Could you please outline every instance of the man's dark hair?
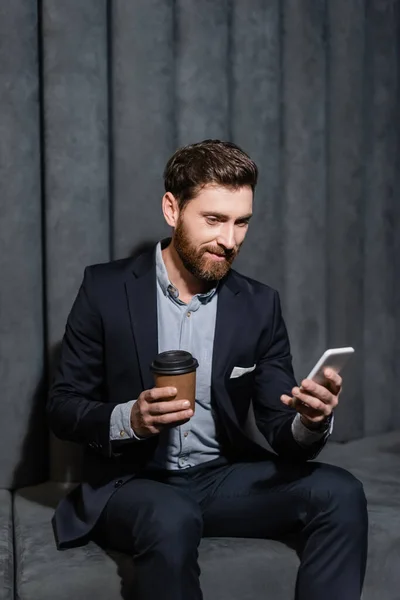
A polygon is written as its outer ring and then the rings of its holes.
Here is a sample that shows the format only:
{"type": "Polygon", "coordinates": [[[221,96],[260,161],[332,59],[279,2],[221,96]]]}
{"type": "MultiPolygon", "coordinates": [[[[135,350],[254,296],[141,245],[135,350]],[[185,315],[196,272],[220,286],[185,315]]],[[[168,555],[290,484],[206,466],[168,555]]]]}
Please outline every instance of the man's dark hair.
{"type": "Polygon", "coordinates": [[[176,198],[181,209],[192,199],[196,196],[205,185],[212,184],[237,189],[244,186],[249,186],[254,191],[257,182],[258,174],[257,166],[243,150],[233,143],[216,140],[208,139],[201,142],[186,146],[177,150],[169,160],[164,171],[164,184],[166,192],[171,192],[176,198]]]}

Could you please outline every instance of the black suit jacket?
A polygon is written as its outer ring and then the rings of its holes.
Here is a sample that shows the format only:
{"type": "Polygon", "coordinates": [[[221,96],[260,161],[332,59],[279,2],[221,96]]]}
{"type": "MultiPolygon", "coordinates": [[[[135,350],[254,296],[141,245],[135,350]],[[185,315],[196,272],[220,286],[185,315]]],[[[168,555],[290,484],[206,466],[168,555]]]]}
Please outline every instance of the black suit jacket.
{"type": "MultiPolygon", "coordinates": [[[[158,350],[155,255],[154,249],[134,259],[125,259],[86,268],[83,281],[67,321],[60,359],[48,400],[48,415],[51,429],[57,437],[85,445],[83,482],[58,505],[53,522],[58,547],[63,548],[84,543],[112,493],[127,480],[137,475],[153,454],[157,444],[157,435],[145,441],[132,440],[109,442],[109,428],[111,413],[116,405],[138,397],[142,391],[154,387],[154,381],[149,367],[158,350]]],[[[278,293],[269,287],[232,270],[220,283],[212,364],[211,400],[218,416],[219,430],[224,453],[232,460],[249,460],[272,459],[273,455],[247,438],[244,431],[250,402],[252,398],[257,426],[278,455],[286,459],[296,461],[314,458],[323,446],[324,440],[306,449],[299,446],[292,437],[291,426],[295,412],[280,402],[281,393],[289,394],[295,384],[288,338],[281,312],[278,293]],[[255,365],[255,370],[238,378],[229,379],[234,366],[246,367],[255,365]]]]}

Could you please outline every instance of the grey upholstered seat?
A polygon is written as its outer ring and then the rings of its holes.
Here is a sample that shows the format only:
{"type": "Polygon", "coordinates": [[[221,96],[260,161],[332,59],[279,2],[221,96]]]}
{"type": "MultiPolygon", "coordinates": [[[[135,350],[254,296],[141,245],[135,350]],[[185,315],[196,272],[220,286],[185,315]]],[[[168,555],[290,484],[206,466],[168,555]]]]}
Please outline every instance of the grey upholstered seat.
{"type": "Polygon", "coordinates": [[[12,500],[11,493],[6,490],[0,490],[0,600],[12,600],[14,591],[14,578],[13,555],[13,536],[12,513],[12,500]]]}
{"type": "MultiPolygon", "coordinates": [[[[71,598],[82,600],[94,597],[99,600],[126,597],[132,575],[131,557],[115,553],[107,553],[93,543],[81,548],[58,552],[55,547],[50,521],[56,502],[65,489],[53,482],[22,489],[15,496],[16,583],[19,600],[67,600],[71,598]]],[[[369,559],[363,600],[400,600],[400,432],[343,444],[328,444],[320,459],[347,468],[363,480],[369,502],[370,520],[370,542],[369,559]]],[[[202,541],[200,549],[201,580],[205,600],[292,600],[298,562],[294,551],[280,542],[251,539],[210,538],[202,541]]]]}

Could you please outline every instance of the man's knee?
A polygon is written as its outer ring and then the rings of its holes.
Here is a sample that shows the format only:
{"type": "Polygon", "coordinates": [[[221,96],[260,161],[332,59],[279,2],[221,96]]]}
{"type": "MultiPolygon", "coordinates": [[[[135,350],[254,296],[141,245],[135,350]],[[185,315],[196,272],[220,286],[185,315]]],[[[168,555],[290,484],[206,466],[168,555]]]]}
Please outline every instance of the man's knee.
{"type": "Polygon", "coordinates": [[[196,552],[202,535],[203,523],[200,508],[193,503],[178,503],[172,505],[149,509],[144,512],[139,534],[136,538],[139,552],[152,551],[162,554],[167,562],[178,563],[184,561],[186,556],[196,552]]]}
{"type": "Polygon", "coordinates": [[[316,481],[311,493],[316,502],[329,516],[331,520],[351,528],[365,528],[367,524],[367,511],[366,507],[367,503],[362,483],[349,472],[341,468],[329,465],[322,465],[320,477],[316,477],[316,481]]]}

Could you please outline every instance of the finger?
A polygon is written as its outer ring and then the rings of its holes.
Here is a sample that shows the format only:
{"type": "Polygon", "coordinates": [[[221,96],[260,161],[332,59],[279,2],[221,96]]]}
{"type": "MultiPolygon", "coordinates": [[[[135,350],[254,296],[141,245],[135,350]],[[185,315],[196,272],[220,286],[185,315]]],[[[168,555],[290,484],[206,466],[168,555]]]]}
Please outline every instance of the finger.
{"type": "Polygon", "coordinates": [[[312,396],[327,404],[332,404],[334,401],[334,396],[331,391],[324,386],[319,384],[311,380],[307,379],[301,382],[301,387],[300,392],[304,392],[311,396],[312,396]]]}
{"type": "Polygon", "coordinates": [[[320,413],[321,412],[309,407],[303,403],[301,401],[286,395],[282,395],[280,399],[284,404],[293,408],[300,414],[304,415],[310,419],[314,419],[319,420],[326,417],[320,413]]]}
{"type": "Polygon", "coordinates": [[[144,391],[143,395],[145,400],[150,403],[158,401],[162,399],[167,399],[175,397],[177,393],[177,389],[174,387],[164,387],[156,388],[156,387],[149,390],[144,391]]]}
{"type": "MultiPolygon", "coordinates": [[[[300,391],[297,387],[293,389],[293,395],[296,400],[299,401],[308,407],[319,412],[321,414],[328,416],[332,410],[331,405],[326,403],[315,397],[300,391]]],[[[301,405],[298,410],[301,411],[301,405]]]]}
{"type": "Polygon", "coordinates": [[[343,381],[341,376],[332,369],[328,368],[324,370],[324,375],[327,380],[329,383],[329,387],[334,394],[337,395],[340,393],[343,381]]]}
{"type": "Polygon", "coordinates": [[[284,404],[289,404],[291,402],[292,398],[289,396],[285,394],[282,394],[280,398],[282,402],[286,403],[284,404]]]}
{"type": "Polygon", "coordinates": [[[191,408],[187,410],[178,412],[164,414],[157,416],[153,418],[153,425],[157,426],[159,425],[166,426],[164,425],[176,424],[189,419],[193,416],[193,412],[191,408]]]}
{"type": "Polygon", "coordinates": [[[295,398],[293,400],[293,407],[299,414],[304,416],[313,421],[318,421],[326,418],[326,415],[315,409],[305,404],[301,401],[295,398]]]}
{"type": "Polygon", "coordinates": [[[285,394],[283,394],[280,398],[281,401],[286,405],[292,407],[294,407],[294,399],[291,397],[285,394]]]}
{"type": "Polygon", "coordinates": [[[154,416],[171,413],[176,413],[181,411],[190,408],[190,402],[187,400],[168,400],[170,401],[157,402],[153,402],[149,404],[148,411],[150,415],[154,416]]]}

